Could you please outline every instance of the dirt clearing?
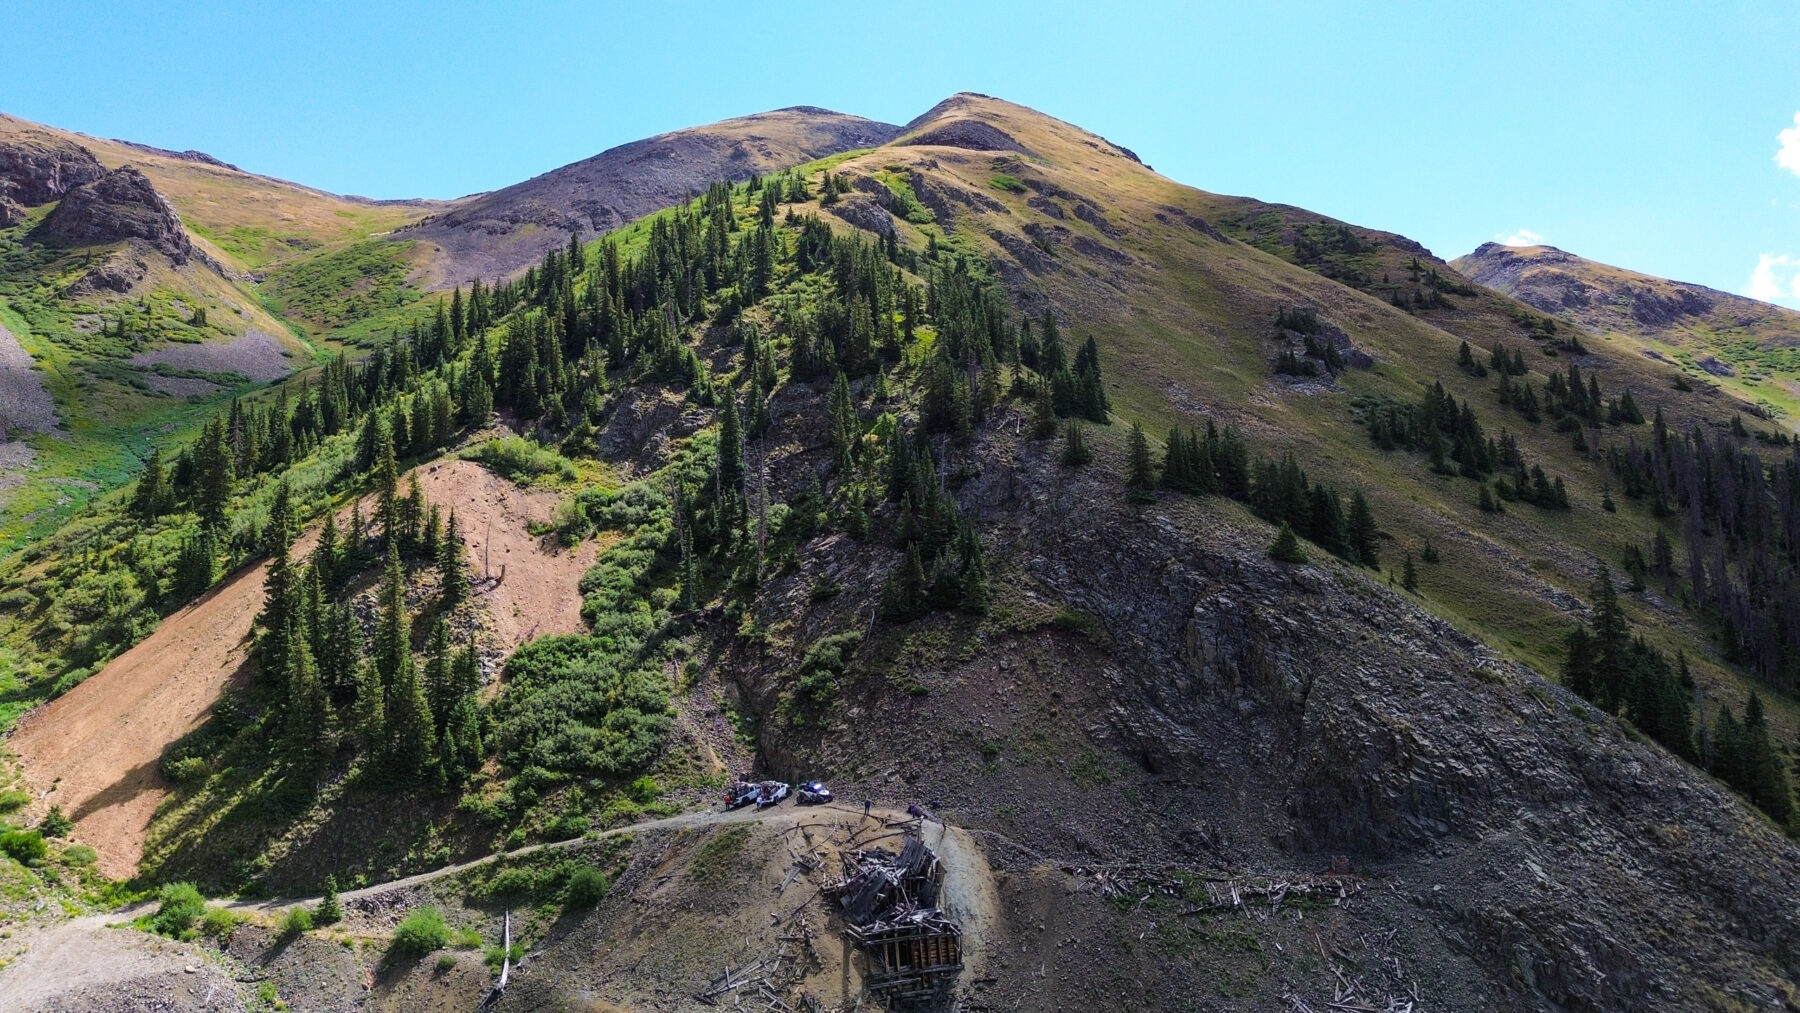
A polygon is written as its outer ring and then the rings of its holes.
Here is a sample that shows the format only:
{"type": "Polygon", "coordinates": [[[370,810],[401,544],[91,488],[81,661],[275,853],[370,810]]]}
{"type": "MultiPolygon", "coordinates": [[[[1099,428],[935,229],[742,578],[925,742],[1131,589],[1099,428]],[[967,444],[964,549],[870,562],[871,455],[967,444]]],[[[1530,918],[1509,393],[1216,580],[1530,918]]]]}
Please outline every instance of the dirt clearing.
{"type": "Polygon", "coordinates": [[[247,659],[252,619],[262,606],[265,566],[259,565],[234,576],[195,603],[166,618],[153,633],[66,694],[27,713],[9,740],[34,797],[34,815],[57,803],[76,824],[76,838],[97,849],[99,869],[109,877],[127,878],[135,874],[152,814],[165,795],[165,783],[156,767],[166,745],[199,726],[225,687],[238,676],[247,659]]]}
{"type": "Polygon", "coordinates": [[[523,489],[471,460],[451,459],[419,467],[416,472],[426,500],[447,515],[454,508],[477,590],[491,614],[489,632],[506,654],[525,642],[550,634],[582,631],[580,580],[597,558],[598,544],[590,540],[570,551],[554,534],[541,537],[530,534],[530,525],[554,522],[562,497],[549,491],[523,489]]]}
{"type": "MultiPolygon", "coordinates": [[[[165,619],[153,633],[71,691],[25,715],[7,743],[20,760],[34,800],[30,810],[34,818],[58,803],[76,824],[76,838],[98,850],[100,871],[113,878],[128,878],[136,872],[152,815],[167,793],[157,765],[167,745],[203,724],[214,702],[234,680],[245,677],[253,618],[262,607],[265,566],[259,565],[231,577],[200,600],[165,619]]],[[[554,519],[560,498],[555,493],[523,490],[470,461],[446,460],[417,469],[425,497],[446,513],[455,509],[479,596],[485,606],[484,632],[504,655],[534,637],[582,630],[578,583],[598,552],[592,541],[571,552],[554,539],[531,536],[529,525],[554,519]],[[493,579],[481,580],[485,555],[493,579]]],[[[296,543],[296,556],[309,551],[317,533],[310,532],[296,543]]]]}

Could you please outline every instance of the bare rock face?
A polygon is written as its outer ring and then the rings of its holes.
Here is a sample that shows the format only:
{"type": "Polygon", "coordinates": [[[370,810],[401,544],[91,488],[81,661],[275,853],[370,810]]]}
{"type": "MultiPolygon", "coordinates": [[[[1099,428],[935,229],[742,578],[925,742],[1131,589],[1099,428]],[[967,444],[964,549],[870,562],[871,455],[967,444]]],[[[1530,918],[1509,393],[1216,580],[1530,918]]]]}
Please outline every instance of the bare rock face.
{"type": "Polygon", "coordinates": [[[0,228],[8,228],[18,224],[25,219],[25,208],[12,199],[0,195],[0,228]]]}
{"type": "MultiPolygon", "coordinates": [[[[75,187],[99,180],[107,171],[90,151],[71,142],[42,143],[37,141],[12,140],[0,142],[0,198],[28,208],[58,200],[75,187]]],[[[0,208],[0,219],[4,219],[4,208],[0,208]]]]}
{"type": "Polygon", "coordinates": [[[173,207],[136,167],[127,165],[107,173],[100,178],[69,190],[42,226],[43,237],[59,244],[77,246],[140,239],[169,257],[175,264],[183,264],[195,252],[173,207]]]}

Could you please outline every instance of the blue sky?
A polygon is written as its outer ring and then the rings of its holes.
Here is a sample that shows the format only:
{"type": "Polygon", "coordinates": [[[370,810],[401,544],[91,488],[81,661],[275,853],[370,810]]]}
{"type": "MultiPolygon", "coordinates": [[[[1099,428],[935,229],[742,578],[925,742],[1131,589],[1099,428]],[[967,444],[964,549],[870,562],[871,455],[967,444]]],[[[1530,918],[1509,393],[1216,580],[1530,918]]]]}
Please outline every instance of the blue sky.
{"type": "Polygon", "coordinates": [[[978,90],[1030,105],[1130,146],[1163,174],[1208,190],[1255,195],[1412,236],[1448,258],[1494,238],[1526,235],[1620,266],[1800,304],[1800,5],[1788,2],[1391,4],[1307,3],[1017,3],[799,4],[419,3],[115,2],[16,0],[0,5],[0,110],[61,127],[175,148],[198,148],[250,169],[345,193],[445,197],[499,187],[643,135],[774,107],[809,103],[902,123],[956,90],[978,90]]]}

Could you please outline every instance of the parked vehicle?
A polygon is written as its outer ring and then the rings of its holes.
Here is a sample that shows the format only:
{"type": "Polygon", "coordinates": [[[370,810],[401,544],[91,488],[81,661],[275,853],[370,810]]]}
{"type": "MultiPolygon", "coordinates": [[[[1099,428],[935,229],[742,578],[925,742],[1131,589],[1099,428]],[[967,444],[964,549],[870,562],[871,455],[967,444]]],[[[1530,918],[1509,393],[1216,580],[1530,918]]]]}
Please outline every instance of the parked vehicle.
{"type": "Polygon", "coordinates": [[[743,807],[757,801],[760,789],[758,784],[746,782],[736,782],[726,789],[723,799],[725,808],[731,810],[743,807]]]}
{"type": "Polygon", "coordinates": [[[810,805],[830,803],[834,797],[832,791],[821,782],[814,781],[804,783],[798,786],[795,793],[796,805],[810,805]]]}
{"type": "Polygon", "coordinates": [[[785,782],[765,781],[758,786],[758,792],[756,802],[758,808],[762,808],[777,805],[790,794],[791,786],[785,782]]]}

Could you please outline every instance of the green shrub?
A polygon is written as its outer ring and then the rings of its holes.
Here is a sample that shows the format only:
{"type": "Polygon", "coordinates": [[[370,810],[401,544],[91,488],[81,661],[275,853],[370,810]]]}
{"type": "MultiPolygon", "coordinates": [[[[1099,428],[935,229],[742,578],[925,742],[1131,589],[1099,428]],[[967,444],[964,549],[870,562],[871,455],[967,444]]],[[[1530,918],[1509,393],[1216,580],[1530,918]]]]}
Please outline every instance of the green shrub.
{"type": "Polygon", "coordinates": [[[1013,193],[1023,193],[1025,188],[1021,181],[1015,176],[1008,174],[996,174],[991,178],[990,183],[995,189],[1013,193]]]}
{"type": "Polygon", "coordinates": [[[628,789],[628,793],[632,800],[640,804],[647,804],[654,801],[662,792],[661,786],[651,777],[647,775],[638,778],[632,782],[628,789]]]}
{"type": "Polygon", "coordinates": [[[160,905],[150,922],[152,930],[160,934],[178,938],[189,930],[203,913],[206,907],[204,899],[195,886],[186,882],[166,884],[159,894],[160,905]]]}
{"type": "Polygon", "coordinates": [[[523,944],[515,942],[509,951],[499,946],[489,946],[485,952],[485,963],[496,971],[501,967],[503,960],[509,956],[515,964],[524,954],[523,944]]]}
{"type": "Polygon", "coordinates": [[[577,478],[574,466],[556,453],[529,439],[515,436],[497,439],[479,445],[467,451],[465,456],[480,462],[512,481],[527,481],[545,475],[554,475],[569,480],[577,478]]]}
{"type": "Polygon", "coordinates": [[[489,881],[485,892],[492,897],[522,898],[529,895],[535,891],[537,884],[536,877],[529,869],[515,867],[502,870],[489,881]]]}
{"type": "Polygon", "coordinates": [[[31,796],[26,792],[14,789],[0,790],[0,814],[9,813],[23,807],[30,802],[31,796]]]}
{"type": "Polygon", "coordinates": [[[390,950],[405,955],[423,956],[444,947],[449,941],[450,933],[441,912],[434,907],[423,907],[410,912],[396,927],[390,950]]]}
{"type": "Polygon", "coordinates": [[[456,930],[452,937],[451,945],[457,949],[468,950],[480,949],[483,944],[483,939],[477,930],[470,928],[456,930]]]}
{"type": "Polygon", "coordinates": [[[170,780],[178,784],[188,784],[204,779],[210,772],[210,764],[206,759],[199,757],[189,757],[163,763],[163,770],[170,780]]]}
{"type": "Polygon", "coordinates": [[[436,967],[439,972],[446,972],[454,968],[458,964],[458,959],[453,955],[449,953],[444,953],[439,956],[436,962],[436,967]]]}
{"type": "Polygon", "coordinates": [[[287,911],[279,923],[279,933],[284,936],[295,936],[311,930],[314,924],[313,913],[304,907],[296,906],[287,911]]]}
{"type": "Polygon", "coordinates": [[[78,866],[85,866],[93,863],[97,858],[97,853],[93,848],[83,845],[71,845],[63,848],[60,858],[67,864],[78,866]]]}
{"type": "Polygon", "coordinates": [[[598,869],[587,866],[579,869],[571,876],[565,891],[565,908],[575,910],[592,908],[605,898],[611,889],[608,877],[598,869]]]}
{"type": "Polygon", "coordinates": [[[200,918],[199,927],[201,934],[227,943],[235,928],[245,919],[228,908],[219,908],[208,908],[200,918]]]}
{"type": "Polygon", "coordinates": [[[20,864],[33,865],[42,862],[47,855],[47,847],[41,834],[37,831],[21,830],[0,834],[0,849],[20,864]]]}
{"type": "Polygon", "coordinates": [[[543,836],[545,840],[556,841],[573,839],[581,836],[591,828],[591,821],[587,816],[571,815],[562,816],[550,822],[545,828],[543,836]]]}
{"type": "Polygon", "coordinates": [[[43,836],[47,838],[63,838],[73,829],[73,823],[64,812],[60,805],[53,805],[40,824],[39,829],[43,836]]]}

